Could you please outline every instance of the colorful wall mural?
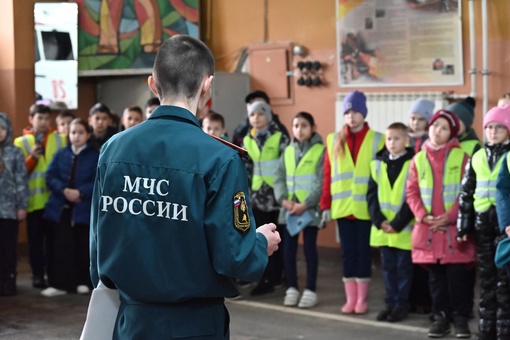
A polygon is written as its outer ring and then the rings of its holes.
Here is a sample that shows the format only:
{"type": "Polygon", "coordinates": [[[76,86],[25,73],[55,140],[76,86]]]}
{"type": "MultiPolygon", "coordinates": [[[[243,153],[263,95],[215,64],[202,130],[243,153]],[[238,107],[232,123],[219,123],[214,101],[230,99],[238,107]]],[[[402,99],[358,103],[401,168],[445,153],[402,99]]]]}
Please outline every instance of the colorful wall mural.
{"type": "Polygon", "coordinates": [[[176,34],[187,34],[199,39],[199,0],[74,0],[78,5],[78,68],[81,75],[93,75],[149,73],[152,68],[156,53],[162,41],[176,34]]]}

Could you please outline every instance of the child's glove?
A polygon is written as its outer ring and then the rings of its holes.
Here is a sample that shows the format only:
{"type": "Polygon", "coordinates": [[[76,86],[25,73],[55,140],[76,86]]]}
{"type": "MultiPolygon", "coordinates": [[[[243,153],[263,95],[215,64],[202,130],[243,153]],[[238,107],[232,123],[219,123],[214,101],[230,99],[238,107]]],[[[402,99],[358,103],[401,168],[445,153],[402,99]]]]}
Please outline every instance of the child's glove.
{"type": "Polygon", "coordinates": [[[331,221],[331,213],[330,209],[327,209],[322,212],[321,220],[318,226],[319,229],[323,229],[326,225],[327,222],[331,221]]]}

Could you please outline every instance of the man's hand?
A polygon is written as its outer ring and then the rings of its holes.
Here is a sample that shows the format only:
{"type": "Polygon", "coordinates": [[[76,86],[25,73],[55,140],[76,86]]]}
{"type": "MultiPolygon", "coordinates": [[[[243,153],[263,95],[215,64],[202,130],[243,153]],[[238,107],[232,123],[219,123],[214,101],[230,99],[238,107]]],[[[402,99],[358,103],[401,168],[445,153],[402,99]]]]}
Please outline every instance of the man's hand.
{"type": "Polygon", "coordinates": [[[278,249],[278,245],[281,241],[280,235],[276,229],[276,225],[273,223],[268,223],[270,224],[265,224],[259,227],[258,227],[256,231],[261,233],[266,237],[268,245],[267,246],[267,250],[268,256],[270,256],[278,249]]]}
{"type": "Polygon", "coordinates": [[[509,238],[510,236],[510,225],[505,228],[505,232],[509,238]]]}

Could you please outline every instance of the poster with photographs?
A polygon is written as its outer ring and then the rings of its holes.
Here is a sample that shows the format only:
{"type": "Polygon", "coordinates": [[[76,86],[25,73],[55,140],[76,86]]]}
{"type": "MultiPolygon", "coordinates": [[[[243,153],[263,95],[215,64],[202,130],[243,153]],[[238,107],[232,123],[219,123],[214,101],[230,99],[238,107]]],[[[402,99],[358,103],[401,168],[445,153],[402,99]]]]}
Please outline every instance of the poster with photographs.
{"type": "Polygon", "coordinates": [[[337,20],[338,78],[340,87],[422,86],[463,85],[461,0],[336,0],[337,20]]]}

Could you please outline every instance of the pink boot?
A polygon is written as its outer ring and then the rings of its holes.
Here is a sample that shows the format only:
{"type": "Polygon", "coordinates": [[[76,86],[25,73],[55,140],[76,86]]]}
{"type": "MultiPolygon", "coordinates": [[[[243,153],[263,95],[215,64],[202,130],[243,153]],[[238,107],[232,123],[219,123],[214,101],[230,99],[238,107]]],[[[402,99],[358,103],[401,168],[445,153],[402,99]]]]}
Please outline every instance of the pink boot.
{"type": "Polygon", "coordinates": [[[364,314],[368,312],[367,298],[368,294],[369,286],[369,281],[365,279],[361,279],[363,280],[359,280],[355,281],[357,286],[357,300],[355,305],[354,312],[356,314],[364,314]]]}
{"type": "Polygon", "coordinates": [[[347,314],[351,314],[355,312],[355,307],[357,299],[357,286],[356,281],[352,278],[345,278],[343,279],[344,283],[344,287],[346,296],[346,303],[342,306],[341,311],[342,313],[347,314]]]}

